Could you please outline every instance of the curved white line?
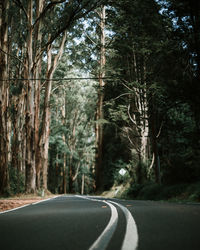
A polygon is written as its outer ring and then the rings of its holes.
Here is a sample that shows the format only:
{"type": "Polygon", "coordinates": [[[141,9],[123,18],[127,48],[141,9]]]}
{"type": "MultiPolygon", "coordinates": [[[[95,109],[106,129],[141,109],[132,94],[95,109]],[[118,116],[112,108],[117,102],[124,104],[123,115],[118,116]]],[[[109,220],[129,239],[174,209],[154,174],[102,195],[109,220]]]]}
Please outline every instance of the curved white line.
{"type": "Polygon", "coordinates": [[[33,203],[32,204],[32,205],[36,205],[40,203],[45,202],[50,200],[55,199],[61,196],[57,196],[50,198],[46,199],[33,203]]]}
{"type": "Polygon", "coordinates": [[[54,199],[60,196],[55,196],[57,197],[50,198],[43,200],[33,203],[31,203],[24,205],[11,209],[0,212],[0,214],[2,214],[14,211],[28,206],[35,205],[39,203],[44,202],[49,200],[54,199]]]}
{"type": "Polygon", "coordinates": [[[0,212],[0,214],[2,214],[10,212],[23,208],[31,205],[32,204],[28,204],[21,206],[11,209],[0,212]]]}
{"type": "Polygon", "coordinates": [[[120,204],[112,201],[109,201],[109,202],[114,204],[122,209],[122,210],[125,215],[127,224],[126,227],[126,231],[122,246],[121,250],[136,250],[137,248],[139,239],[138,234],[137,227],[135,222],[132,216],[132,215],[128,209],[120,204]]]}
{"type": "Polygon", "coordinates": [[[105,203],[110,207],[111,211],[111,217],[109,222],[104,230],[94,243],[90,246],[89,250],[96,250],[94,249],[102,250],[106,249],[110,241],[110,240],[116,229],[118,220],[118,214],[117,209],[113,205],[108,202],[104,200],[101,200],[91,199],[87,197],[83,197],[78,195],[76,196],[83,199],[86,199],[92,201],[96,201],[105,203]]]}

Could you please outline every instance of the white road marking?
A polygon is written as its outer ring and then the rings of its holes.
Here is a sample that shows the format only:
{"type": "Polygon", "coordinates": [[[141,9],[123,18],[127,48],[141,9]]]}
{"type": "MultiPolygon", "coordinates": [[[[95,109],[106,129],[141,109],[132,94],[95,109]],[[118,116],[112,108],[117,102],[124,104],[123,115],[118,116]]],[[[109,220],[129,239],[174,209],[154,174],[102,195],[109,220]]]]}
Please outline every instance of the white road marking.
{"type": "Polygon", "coordinates": [[[33,203],[30,205],[34,205],[44,202],[54,199],[55,199],[60,196],[55,196],[57,197],[54,197],[43,200],[33,203]]]}
{"type": "MultiPolygon", "coordinates": [[[[122,245],[121,250],[136,250],[138,245],[139,238],[136,224],[132,215],[128,209],[122,205],[116,202],[112,201],[99,200],[91,198],[79,196],[77,194],[77,197],[95,201],[103,202],[109,205],[109,206],[113,204],[119,207],[123,212],[125,216],[126,220],[126,230],[122,245]]],[[[106,230],[106,229],[103,232],[95,242],[89,249],[90,250],[98,249],[101,250],[105,249],[109,242],[109,240],[107,243],[105,247],[103,248],[94,244],[97,242],[98,244],[98,240],[105,240],[101,237],[105,237],[103,235],[106,230]],[[94,248],[91,247],[96,247],[94,248]]],[[[118,219],[118,214],[115,207],[114,207],[117,214],[117,221],[118,219]]],[[[115,228],[111,236],[112,236],[116,228],[116,225],[115,228]]],[[[109,237],[109,239],[110,241],[111,237],[109,237]]],[[[108,227],[109,224],[108,224],[106,228],[108,227]]]]}
{"type": "MultiPolygon", "coordinates": [[[[93,243],[89,249],[90,250],[94,250],[96,249],[101,250],[105,250],[109,243],[116,229],[118,220],[118,213],[116,207],[111,204],[113,204],[117,206],[122,210],[125,215],[126,221],[126,231],[121,250],[136,250],[138,245],[138,236],[137,227],[132,215],[128,209],[122,205],[116,202],[112,201],[99,200],[92,198],[76,195],[76,197],[93,201],[103,202],[109,206],[111,210],[111,217],[109,222],[104,230],[94,243],[93,243]]],[[[35,205],[42,202],[48,201],[56,198],[60,196],[55,197],[43,200],[12,209],[1,212],[0,213],[1,214],[2,214],[20,209],[31,205],[35,205]]]]}
{"type": "Polygon", "coordinates": [[[136,224],[132,216],[132,215],[128,209],[120,204],[112,201],[108,201],[111,203],[112,203],[121,208],[121,209],[125,215],[127,224],[126,227],[126,231],[122,246],[121,250],[136,250],[138,245],[138,240],[139,240],[137,228],[136,224]]]}
{"type": "Polygon", "coordinates": [[[77,197],[84,199],[86,199],[92,201],[96,201],[105,203],[110,207],[111,211],[111,217],[109,222],[104,230],[94,243],[90,246],[89,250],[96,250],[94,249],[102,250],[106,249],[110,241],[110,240],[116,229],[118,220],[118,214],[117,209],[113,205],[108,202],[104,200],[98,200],[91,198],[81,196],[77,195],[77,197]]]}
{"type": "Polygon", "coordinates": [[[8,213],[9,212],[17,210],[28,206],[32,204],[28,204],[26,205],[20,206],[16,208],[11,209],[0,212],[0,214],[8,213]]]}
{"type": "Polygon", "coordinates": [[[39,203],[44,202],[49,200],[54,199],[60,196],[55,196],[57,197],[50,198],[43,200],[33,203],[28,204],[21,206],[11,209],[0,212],[0,215],[6,213],[14,211],[28,206],[35,205],[39,203]]]}

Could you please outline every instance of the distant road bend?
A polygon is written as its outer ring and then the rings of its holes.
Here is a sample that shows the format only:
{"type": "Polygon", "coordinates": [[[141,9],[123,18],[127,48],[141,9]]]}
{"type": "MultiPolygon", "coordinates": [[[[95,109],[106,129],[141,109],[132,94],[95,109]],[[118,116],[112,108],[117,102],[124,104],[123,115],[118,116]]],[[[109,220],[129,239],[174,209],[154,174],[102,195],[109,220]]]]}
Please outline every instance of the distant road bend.
{"type": "Polygon", "coordinates": [[[196,204],[191,205],[185,204],[174,204],[161,202],[143,201],[129,201],[114,199],[106,199],[101,197],[72,195],[64,195],[55,198],[36,203],[14,210],[0,213],[0,242],[1,250],[34,250],[38,249],[45,250],[95,250],[150,250],[200,250],[200,205],[196,204]]]}

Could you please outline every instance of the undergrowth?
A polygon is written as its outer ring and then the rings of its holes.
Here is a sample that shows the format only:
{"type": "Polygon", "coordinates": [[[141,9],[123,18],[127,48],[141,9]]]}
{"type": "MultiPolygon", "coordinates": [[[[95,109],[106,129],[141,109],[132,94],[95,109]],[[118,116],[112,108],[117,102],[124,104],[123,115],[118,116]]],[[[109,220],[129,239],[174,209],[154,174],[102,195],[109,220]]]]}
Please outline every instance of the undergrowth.
{"type": "Polygon", "coordinates": [[[200,202],[200,182],[196,182],[198,183],[188,184],[187,183],[172,185],[161,185],[153,183],[141,184],[131,184],[129,188],[124,191],[118,197],[126,199],[150,200],[157,200],[178,201],[183,201],[200,202]]]}

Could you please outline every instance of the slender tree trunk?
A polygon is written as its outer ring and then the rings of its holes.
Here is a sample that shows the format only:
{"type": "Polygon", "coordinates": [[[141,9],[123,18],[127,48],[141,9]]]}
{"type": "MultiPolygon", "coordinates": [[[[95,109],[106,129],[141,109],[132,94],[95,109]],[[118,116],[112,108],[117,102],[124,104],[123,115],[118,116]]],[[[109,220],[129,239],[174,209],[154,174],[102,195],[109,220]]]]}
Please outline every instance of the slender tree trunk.
{"type": "MultiPolygon", "coordinates": [[[[39,142],[39,132],[40,122],[39,118],[40,114],[40,80],[38,81],[36,81],[35,101],[35,137],[36,155],[35,161],[36,167],[36,187],[39,191],[41,185],[40,178],[41,166],[40,161],[41,163],[40,159],[41,155],[40,157],[39,142]]],[[[38,78],[39,74],[36,74],[36,78],[38,78]]]]}
{"type": "Polygon", "coordinates": [[[152,149],[154,157],[154,167],[155,179],[156,183],[161,184],[160,166],[159,154],[158,151],[157,134],[157,119],[155,111],[155,110],[154,106],[151,111],[152,112],[151,117],[151,131],[152,149]]]}
{"type": "Polygon", "coordinates": [[[26,113],[26,109],[25,90],[23,90],[23,96],[21,100],[20,113],[20,119],[19,124],[20,122],[19,137],[20,143],[21,161],[20,166],[21,170],[24,174],[25,176],[26,166],[26,130],[24,124],[25,126],[25,119],[24,114],[26,113]]]}
{"type": "Polygon", "coordinates": [[[6,194],[9,189],[9,179],[8,168],[9,146],[9,142],[8,119],[8,113],[9,93],[9,83],[5,80],[8,79],[8,71],[7,67],[8,57],[7,55],[8,51],[8,13],[7,13],[9,2],[8,0],[1,0],[0,3],[0,49],[1,47],[0,56],[0,194],[6,194]]]}
{"type": "Polygon", "coordinates": [[[42,124],[41,134],[40,135],[39,142],[41,162],[42,169],[43,181],[43,188],[46,192],[47,188],[47,180],[48,160],[48,153],[49,143],[50,125],[51,119],[50,100],[52,85],[52,83],[51,78],[52,78],[57,66],[60,59],[63,53],[64,46],[66,39],[66,32],[64,32],[62,40],[60,46],[58,54],[52,59],[52,46],[50,45],[48,46],[47,57],[47,79],[45,87],[45,96],[43,113],[42,124]]]}
{"type": "Polygon", "coordinates": [[[19,194],[20,186],[20,149],[19,130],[19,117],[20,119],[19,112],[19,108],[18,103],[20,103],[18,98],[17,98],[14,96],[12,100],[14,109],[13,107],[12,115],[13,119],[12,120],[12,134],[13,132],[12,138],[12,142],[11,153],[12,151],[11,167],[15,169],[15,173],[17,174],[17,191],[19,194]]]}
{"type": "MultiPolygon", "coordinates": [[[[133,136],[137,135],[137,139],[134,138],[131,140],[136,142],[132,143],[136,151],[137,151],[138,159],[136,174],[139,182],[144,181],[147,177],[147,170],[144,165],[147,165],[148,159],[149,153],[148,155],[149,129],[149,116],[148,118],[149,107],[147,95],[147,91],[146,72],[145,62],[144,58],[139,60],[136,53],[134,46],[133,47],[132,68],[132,70],[128,68],[128,70],[130,73],[129,77],[129,81],[136,81],[141,87],[133,86],[132,89],[134,92],[134,96],[131,98],[128,110],[128,114],[130,119],[132,123],[132,127],[131,129],[133,136]],[[130,112],[131,109],[131,114],[130,112]]],[[[129,90],[131,89],[127,86],[126,86],[129,90]]]]}
{"type": "MultiPolygon", "coordinates": [[[[41,177],[40,179],[42,165],[41,167],[41,155],[39,141],[39,136],[40,118],[39,120],[40,112],[40,97],[41,85],[41,81],[39,80],[41,75],[41,57],[37,62],[36,66],[35,79],[38,79],[36,80],[35,93],[35,135],[36,155],[36,185],[37,189],[40,189],[41,185],[41,177]]],[[[35,54],[41,49],[42,35],[41,28],[42,30],[42,22],[38,22],[36,26],[35,36],[34,41],[35,39],[35,46],[34,44],[35,51],[36,49],[35,54]]],[[[43,10],[44,4],[44,0],[37,0],[36,14],[36,18],[40,18],[39,17],[43,10]]]]}
{"type": "Polygon", "coordinates": [[[59,159],[58,153],[56,153],[56,162],[55,166],[56,170],[55,168],[55,174],[56,178],[55,183],[56,183],[55,186],[56,193],[59,193],[60,192],[59,183],[60,183],[59,180],[60,173],[59,168],[58,158],[59,159]]]}
{"type": "Polygon", "coordinates": [[[140,141],[141,147],[141,158],[142,162],[146,164],[147,162],[147,150],[148,142],[149,130],[148,113],[147,95],[146,94],[146,86],[144,86],[144,88],[141,95],[143,95],[140,97],[141,107],[141,111],[140,109],[141,115],[140,127],[141,135],[141,143],[140,141]]]}
{"type": "MultiPolygon", "coordinates": [[[[63,155],[63,193],[66,194],[67,192],[67,182],[66,177],[67,179],[66,163],[66,152],[64,152],[63,155]]],[[[62,116],[62,125],[65,126],[66,112],[65,104],[66,106],[65,97],[65,92],[64,90],[63,97],[63,105],[61,110],[62,116]]],[[[65,146],[66,144],[66,139],[65,134],[64,132],[62,137],[63,139],[64,148],[67,146],[65,146]]]]}
{"type": "Polygon", "coordinates": [[[101,42],[100,61],[100,65],[99,84],[98,99],[96,115],[96,125],[95,129],[96,139],[96,149],[95,176],[95,185],[97,190],[100,188],[101,184],[101,178],[103,169],[102,162],[103,154],[102,156],[103,146],[103,126],[102,122],[101,122],[104,116],[103,115],[103,111],[104,91],[103,89],[105,85],[104,79],[105,75],[105,65],[106,61],[105,52],[105,19],[106,15],[105,10],[105,6],[101,7],[100,19],[101,39],[100,37],[101,42]]]}
{"type": "Polygon", "coordinates": [[[36,179],[35,156],[35,149],[36,151],[35,142],[35,106],[34,108],[35,101],[34,96],[35,98],[35,85],[33,80],[32,79],[34,78],[33,71],[33,30],[32,26],[33,18],[33,4],[32,0],[28,1],[28,8],[27,12],[28,18],[28,26],[27,47],[27,65],[26,63],[27,68],[25,74],[27,80],[26,95],[26,125],[25,123],[26,129],[26,192],[29,193],[34,193],[36,189],[36,179]]]}
{"type": "Polygon", "coordinates": [[[76,168],[74,164],[73,166],[73,152],[75,151],[76,145],[76,128],[78,125],[77,119],[78,115],[78,109],[76,109],[74,113],[74,116],[72,122],[72,133],[70,137],[69,144],[69,148],[71,153],[69,159],[69,192],[72,193],[74,192],[73,185],[73,184],[77,177],[79,169],[79,164],[76,170],[75,168],[76,168]]]}
{"type": "MultiPolygon", "coordinates": [[[[50,124],[50,116],[51,114],[49,105],[50,99],[51,90],[52,86],[52,81],[50,80],[46,82],[45,91],[45,97],[43,114],[42,127],[42,129],[40,137],[40,160],[41,160],[39,168],[42,168],[42,187],[46,192],[47,188],[47,181],[48,161],[48,148],[49,144],[50,124]]],[[[51,49],[50,46],[47,55],[48,60],[47,67],[47,71],[48,73],[49,72],[51,68],[51,64],[52,58],[51,49]]],[[[52,74],[49,74],[49,80],[52,76],[52,74]]],[[[47,72],[47,76],[48,76],[48,74],[47,72]]]]}
{"type": "MultiPolygon", "coordinates": [[[[67,173],[66,158],[66,153],[64,153],[63,158],[63,193],[66,194],[67,192],[67,173]]],[[[65,143],[65,139],[63,142],[65,143]]]]}
{"type": "Polygon", "coordinates": [[[86,175],[82,174],[82,182],[81,191],[81,195],[85,194],[84,193],[84,188],[85,176],[86,175]]]}

